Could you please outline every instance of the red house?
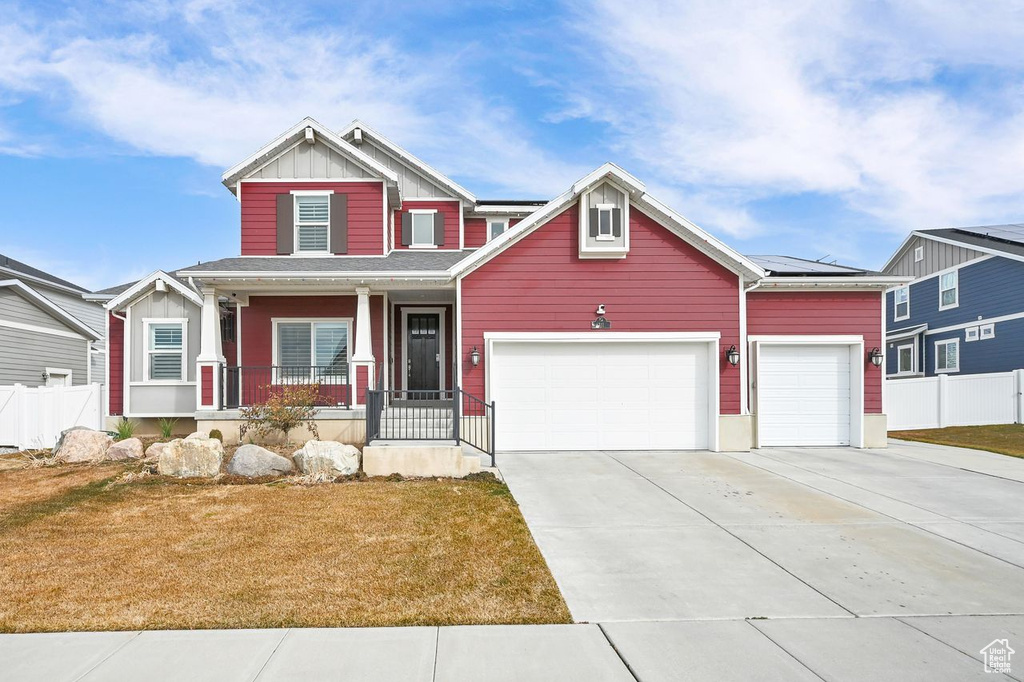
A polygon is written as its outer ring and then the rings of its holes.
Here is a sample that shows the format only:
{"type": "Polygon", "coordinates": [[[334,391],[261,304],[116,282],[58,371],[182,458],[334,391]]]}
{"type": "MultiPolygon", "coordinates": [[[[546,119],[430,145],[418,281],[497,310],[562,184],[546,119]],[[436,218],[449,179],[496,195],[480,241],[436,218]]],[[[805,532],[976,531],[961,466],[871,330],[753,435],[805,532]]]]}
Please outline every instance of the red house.
{"type": "Polygon", "coordinates": [[[857,269],[785,257],[741,255],[648,194],[642,182],[611,163],[600,167],[548,202],[482,200],[359,121],[336,133],[308,118],[224,174],[223,182],[241,204],[241,255],[170,272],[158,272],[132,285],[109,290],[110,413],[142,420],[169,415],[196,420],[201,428],[220,428],[228,439],[237,434],[238,409],[288,383],[311,383],[319,393],[321,436],[354,442],[376,437],[401,437],[379,429],[381,415],[403,418],[415,413],[451,437],[453,428],[487,434],[483,446],[501,450],[678,449],[743,450],[758,446],[839,445],[882,448],[887,440],[880,365],[885,288],[899,279],[857,269]],[[449,407],[456,388],[460,407],[449,407]]]}

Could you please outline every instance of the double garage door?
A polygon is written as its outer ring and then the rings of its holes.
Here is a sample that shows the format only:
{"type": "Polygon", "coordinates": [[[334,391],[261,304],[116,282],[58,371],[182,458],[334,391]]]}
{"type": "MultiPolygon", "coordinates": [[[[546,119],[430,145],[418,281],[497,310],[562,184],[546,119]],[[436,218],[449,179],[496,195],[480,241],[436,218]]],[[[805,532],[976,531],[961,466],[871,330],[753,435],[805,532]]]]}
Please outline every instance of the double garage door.
{"type": "MultiPolygon", "coordinates": [[[[717,416],[711,390],[717,388],[710,350],[714,345],[703,342],[659,341],[516,341],[494,341],[489,360],[491,395],[497,406],[497,442],[501,450],[606,450],[709,449],[717,416]]],[[[797,344],[793,345],[765,345],[759,348],[755,382],[760,446],[805,445],[845,445],[851,442],[850,346],[797,344]]]]}

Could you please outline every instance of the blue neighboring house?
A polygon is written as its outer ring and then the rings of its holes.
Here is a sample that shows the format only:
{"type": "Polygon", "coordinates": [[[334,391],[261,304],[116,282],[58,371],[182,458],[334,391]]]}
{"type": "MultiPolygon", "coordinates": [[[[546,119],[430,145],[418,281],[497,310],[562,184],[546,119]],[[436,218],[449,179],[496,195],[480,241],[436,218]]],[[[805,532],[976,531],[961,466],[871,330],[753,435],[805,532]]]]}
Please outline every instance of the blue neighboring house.
{"type": "Polygon", "coordinates": [[[886,274],[914,277],[910,284],[886,291],[886,358],[887,376],[892,379],[950,374],[973,374],[1003,372],[1024,368],[1024,224],[922,230],[913,232],[883,267],[886,274]]]}

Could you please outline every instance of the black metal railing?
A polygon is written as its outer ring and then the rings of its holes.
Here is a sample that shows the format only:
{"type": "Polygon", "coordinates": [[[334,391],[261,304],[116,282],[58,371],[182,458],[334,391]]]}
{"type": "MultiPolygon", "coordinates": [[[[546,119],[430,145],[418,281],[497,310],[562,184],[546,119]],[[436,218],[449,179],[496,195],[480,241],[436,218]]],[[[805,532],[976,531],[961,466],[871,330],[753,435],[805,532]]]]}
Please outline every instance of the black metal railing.
{"type": "Polygon", "coordinates": [[[222,399],[221,404],[227,410],[264,403],[271,396],[294,386],[305,386],[316,387],[315,405],[325,407],[351,407],[352,392],[347,371],[334,366],[244,366],[224,367],[221,381],[222,399]]]}

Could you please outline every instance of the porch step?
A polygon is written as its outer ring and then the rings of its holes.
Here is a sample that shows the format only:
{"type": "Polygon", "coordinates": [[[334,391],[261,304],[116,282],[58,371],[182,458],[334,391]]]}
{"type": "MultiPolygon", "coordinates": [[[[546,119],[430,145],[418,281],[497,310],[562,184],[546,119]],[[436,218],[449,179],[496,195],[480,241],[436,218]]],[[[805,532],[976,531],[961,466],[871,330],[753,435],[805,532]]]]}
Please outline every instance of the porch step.
{"type": "Polygon", "coordinates": [[[400,442],[375,441],[372,445],[365,446],[362,454],[364,471],[370,476],[385,476],[397,473],[404,476],[419,477],[447,477],[460,478],[480,471],[480,457],[464,454],[461,446],[452,441],[400,442]]]}

